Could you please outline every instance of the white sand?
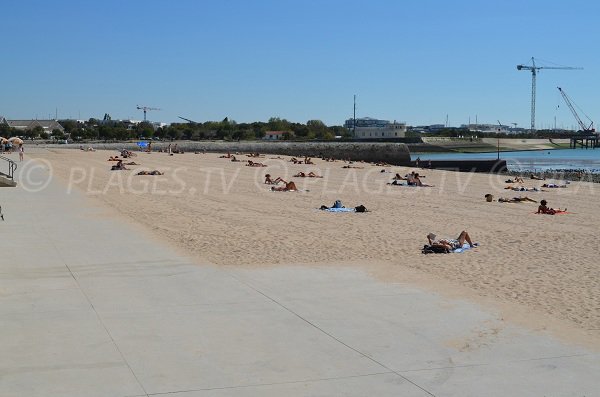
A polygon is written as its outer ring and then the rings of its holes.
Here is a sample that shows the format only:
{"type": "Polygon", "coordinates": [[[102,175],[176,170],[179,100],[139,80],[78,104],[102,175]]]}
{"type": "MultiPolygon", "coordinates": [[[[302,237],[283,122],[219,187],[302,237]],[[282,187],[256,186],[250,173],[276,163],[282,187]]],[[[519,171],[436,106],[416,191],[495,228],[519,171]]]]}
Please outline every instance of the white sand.
{"type": "MultiPolygon", "coordinates": [[[[54,175],[64,180],[68,188],[83,190],[91,197],[118,209],[125,218],[145,225],[160,236],[193,255],[221,265],[261,266],[283,264],[367,265],[379,278],[392,282],[413,277],[434,285],[451,285],[479,299],[519,308],[526,318],[547,318],[540,328],[548,327],[555,321],[578,330],[597,343],[600,338],[600,271],[597,236],[600,214],[598,207],[600,186],[585,182],[574,182],[565,189],[550,189],[546,192],[521,193],[504,190],[506,176],[423,170],[425,182],[436,186],[431,188],[419,188],[388,186],[394,172],[404,174],[410,169],[402,167],[384,167],[392,173],[381,173],[382,167],[356,163],[364,169],[342,169],[343,163],[313,159],[315,165],[297,165],[269,156],[256,160],[269,164],[268,168],[252,168],[220,158],[218,154],[182,154],[170,156],[164,153],[140,154],[131,160],[141,164],[130,171],[109,171],[111,164],[107,158],[118,153],[105,151],[49,150],[29,148],[27,156],[49,160],[54,175]],[[466,230],[481,246],[461,254],[422,255],[421,250],[428,232],[455,238],[461,230],[466,230]],[[553,216],[533,214],[538,206],[533,203],[487,203],[483,197],[486,193],[508,197],[526,195],[537,200],[546,199],[552,207],[569,208],[570,214],[553,216]],[[264,173],[293,180],[304,192],[271,192],[263,183],[264,173]],[[330,205],[338,198],[347,206],[365,205],[371,213],[328,213],[317,210],[322,204],[330,205]],[[157,169],[165,172],[165,176],[134,176],[139,169],[157,169]],[[298,171],[313,171],[325,178],[291,178],[298,171]]],[[[542,182],[527,180],[528,187],[541,186],[542,182]]]]}

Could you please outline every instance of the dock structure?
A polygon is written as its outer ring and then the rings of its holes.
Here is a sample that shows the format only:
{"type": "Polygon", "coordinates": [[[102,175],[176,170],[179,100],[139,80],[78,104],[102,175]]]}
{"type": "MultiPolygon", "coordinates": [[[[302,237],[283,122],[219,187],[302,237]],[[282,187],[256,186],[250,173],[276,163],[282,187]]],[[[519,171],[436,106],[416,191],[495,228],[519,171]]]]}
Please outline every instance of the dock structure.
{"type": "Polygon", "coordinates": [[[591,134],[579,134],[570,136],[570,148],[575,149],[579,147],[588,149],[589,148],[593,149],[599,147],[600,147],[600,134],[593,133],[591,134]]]}

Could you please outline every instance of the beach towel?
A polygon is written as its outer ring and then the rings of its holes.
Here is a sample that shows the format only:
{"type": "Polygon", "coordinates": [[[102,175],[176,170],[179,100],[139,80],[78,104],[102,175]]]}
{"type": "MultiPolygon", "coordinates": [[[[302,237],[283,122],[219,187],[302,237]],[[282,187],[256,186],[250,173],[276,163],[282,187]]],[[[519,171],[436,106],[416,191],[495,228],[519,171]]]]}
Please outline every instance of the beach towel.
{"type": "Polygon", "coordinates": [[[355,209],[353,208],[326,208],[328,209],[323,209],[324,211],[331,212],[355,212],[355,209]]]}

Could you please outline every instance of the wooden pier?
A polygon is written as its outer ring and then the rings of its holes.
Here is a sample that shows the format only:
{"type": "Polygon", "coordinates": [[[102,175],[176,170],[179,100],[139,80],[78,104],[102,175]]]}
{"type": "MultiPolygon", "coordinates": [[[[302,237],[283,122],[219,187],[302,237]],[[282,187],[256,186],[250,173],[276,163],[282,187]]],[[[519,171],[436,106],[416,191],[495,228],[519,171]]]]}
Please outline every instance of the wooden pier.
{"type": "Polygon", "coordinates": [[[578,148],[584,148],[588,149],[589,148],[593,149],[599,147],[600,147],[600,140],[599,138],[600,134],[579,134],[577,135],[572,135],[570,138],[570,148],[574,149],[578,148]]]}

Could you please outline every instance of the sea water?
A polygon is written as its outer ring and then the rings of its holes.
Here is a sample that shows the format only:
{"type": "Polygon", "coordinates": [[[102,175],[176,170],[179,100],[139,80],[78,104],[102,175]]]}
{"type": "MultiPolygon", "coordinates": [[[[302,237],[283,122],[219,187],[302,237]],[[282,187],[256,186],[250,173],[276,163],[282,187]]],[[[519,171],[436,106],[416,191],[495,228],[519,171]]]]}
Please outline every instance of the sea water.
{"type": "MultiPolygon", "coordinates": [[[[595,173],[600,173],[600,148],[596,149],[562,149],[546,150],[524,151],[500,152],[500,159],[505,160],[510,171],[533,171],[556,170],[583,170],[595,173]]],[[[411,160],[415,161],[418,157],[422,163],[428,160],[488,160],[497,158],[497,152],[475,153],[417,153],[411,153],[411,160]]]]}

